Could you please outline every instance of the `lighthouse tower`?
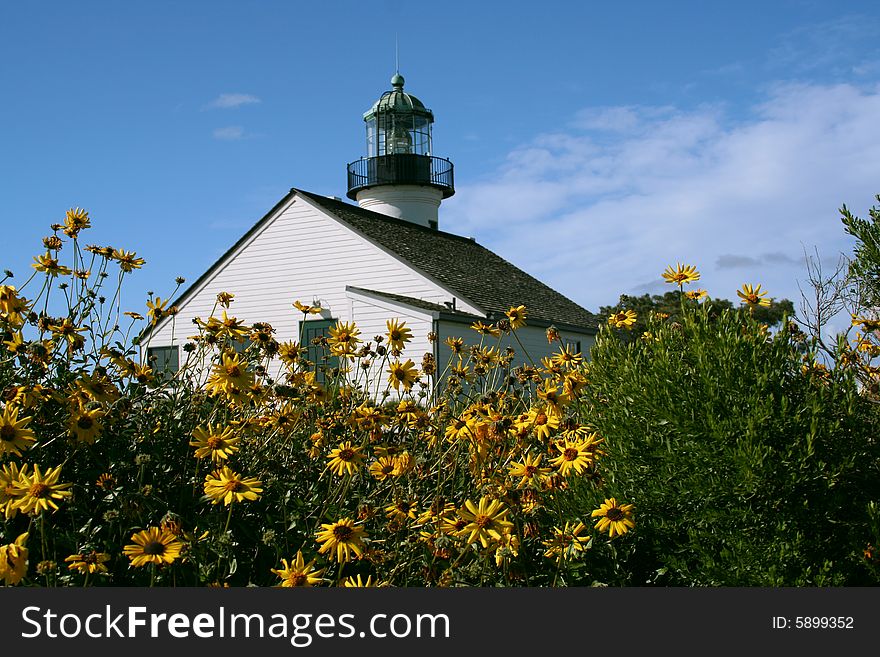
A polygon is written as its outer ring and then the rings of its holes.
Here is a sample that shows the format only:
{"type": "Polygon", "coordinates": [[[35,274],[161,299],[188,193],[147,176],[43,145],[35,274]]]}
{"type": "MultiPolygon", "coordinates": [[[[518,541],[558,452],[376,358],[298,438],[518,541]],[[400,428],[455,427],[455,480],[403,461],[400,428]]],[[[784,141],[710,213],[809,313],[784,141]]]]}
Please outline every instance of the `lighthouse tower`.
{"type": "Polygon", "coordinates": [[[438,210],[442,199],[454,195],[453,164],[447,159],[433,156],[432,135],[433,114],[419,99],[404,91],[404,78],[398,73],[391,78],[392,89],[384,93],[363,117],[366,124],[366,156],[348,164],[348,197],[357,201],[361,207],[434,229],[438,228],[438,210]]]}

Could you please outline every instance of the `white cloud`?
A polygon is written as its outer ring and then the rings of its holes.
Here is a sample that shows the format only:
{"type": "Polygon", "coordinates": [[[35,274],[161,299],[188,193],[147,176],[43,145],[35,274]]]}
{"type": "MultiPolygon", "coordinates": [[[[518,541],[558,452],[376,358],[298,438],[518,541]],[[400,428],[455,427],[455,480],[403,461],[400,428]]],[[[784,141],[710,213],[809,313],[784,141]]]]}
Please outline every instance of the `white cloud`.
{"type": "Polygon", "coordinates": [[[851,251],[851,241],[842,230],[837,209],[843,202],[862,216],[880,189],[880,87],[862,88],[847,84],[829,85],[778,85],[744,117],[732,118],[719,106],[705,106],[692,111],[650,107],[589,108],[577,114],[565,132],[543,134],[509,153],[505,164],[482,182],[461,186],[440,212],[443,229],[478,237],[481,242],[591,310],[616,301],[618,294],[665,291],[660,274],[670,262],[695,263],[703,274],[700,284],[714,296],[733,298],[741,283],[761,283],[773,296],[799,300],[798,281],[807,278],[802,255],[816,247],[824,258],[851,251]]]}
{"type": "Polygon", "coordinates": [[[213,138],[220,140],[241,140],[244,136],[244,129],[240,126],[225,126],[227,127],[218,128],[213,131],[213,138]]]}
{"type": "Polygon", "coordinates": [[[225,93],[220,95],[205,106],[204,109],[225,109],[236,108],[244,105],[261,103],[261,99],[255,96],[249,94],[235,93],[225,93]]]}

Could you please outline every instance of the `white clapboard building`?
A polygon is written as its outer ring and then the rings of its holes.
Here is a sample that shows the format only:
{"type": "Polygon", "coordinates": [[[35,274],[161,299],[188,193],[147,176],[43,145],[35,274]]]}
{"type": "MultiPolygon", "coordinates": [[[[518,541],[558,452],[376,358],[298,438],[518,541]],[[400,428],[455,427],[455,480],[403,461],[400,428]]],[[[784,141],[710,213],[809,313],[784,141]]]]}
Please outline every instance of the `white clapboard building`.
{"type": "Polygon", "coordinates": [[[183,346],[195,331],[194,318],[207,319],[216,308],[217,294],[227,291],[236,295],[230,313],[246,323],[267,322],[274,328],[277,341],[298,340],[303,320],[303,344],[327,332],[336,321],[356,323],[365,341],[387,332],[386,321],[395,318],[405,321],[413,336],[404,355],[418,363],[424,353],[433,353],[441,370],[450,355],[443,341],[449,336],[475,341],[471,323],[500,320],[511,306],[526,305],[529,324],[516,333],[534,363],[560,347],[548,344],[545,329],[555,325],[563,341],[578,351],[586,351],[594,338],[598,322],[594,315],[473,240],[438,229],[438,211],[441,201],[454,193],[452,162],[432,155],[432,114],[417,98],[405,92],[403,76],[393,76],[391,86],[364,116],[367,129],[367,155],[348,165],[348,196],[355,204],[293,188],[180,296],[171,303],[179,312],[163,319],[141,336],[141,344],[160,369],[176,370],[185,358],[183,346]],[[291,305],[296,300],[323,308],[322,313],[305,317],[291,305]]]}

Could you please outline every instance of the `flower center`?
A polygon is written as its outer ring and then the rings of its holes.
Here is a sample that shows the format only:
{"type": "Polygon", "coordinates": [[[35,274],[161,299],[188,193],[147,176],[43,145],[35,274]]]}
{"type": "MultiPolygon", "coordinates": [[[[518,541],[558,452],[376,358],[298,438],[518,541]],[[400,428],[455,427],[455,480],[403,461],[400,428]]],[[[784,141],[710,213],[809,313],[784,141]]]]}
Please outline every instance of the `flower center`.
{"type": "Polygon", "coordinates": [[[493,521],[491,517],[486,515],[476,515],[474,522],[476,525],[482,529],[484,529],[491,526],[493,521]]]}
{"type": "Polygon", "coordinates": [[[10,424],[4,424],[0,429],[0,439],[7,441],[11,441],[15,439],[17,433],[15,427],[10,424]]]}
{"type": "Polygon", "coordinates": [[[239,366],[235,365],[231,365],[226,367],[226,371],[228,376],[233,377],[238,377],[242,374],[239,366]]]}
{"type": "Polygon", "coordinates": [[[353,534],[353,530],[349,527],[344,525],[337,525],[333,530],[333,535],[336,540],[340,542],[344,542],[350,539],[353,534]]]}
{"type": "Polygon", "coordinates": [[[531,478],[538,472],[538,468],[532,465],[527,465],[524,470],[525,472],[525,476],[529,478],[531,478]]]}
{"type": "Polygon", "coordinates": [[[94,422],[92,418],[88,416],[82,416],[77,419],[77,428],[84,430],[88,430],[92,428],[94,424],[94,422]]]}
{"type": "Polygon", "coordinates": [[[237,479],[232,479],[234,480],[227,481],[224,486],[224,490],[228,492],[236,492],[242,489],[243,486],[241,481],[237,479]]]}
{"type": "Polygon", "coordinates": [[[31,487],[29,491],[29,495],[34,498],[42,499],[43,498],[48,497],[51,490],[49,486],[45,484],[41,483],[34,483],[31,487]]]}
{"type": "Polygon", "coordinates": [[[344,448],[339,451],[339,458],[344,461],[351,461],[355,455],[355,451],[349,448],[344,448]]]}
{"type": "Polygon", "coordinates": [[[162,542],[155,540],[144,545],[143,550],[144,555],[153,555],[160,556],[165,553],[166,547],[162,542]]]}
{"type": "Polygon", "coordinates": [[[306,575],[302,573],[295,573],[290,575],[288,579],[293,587],[301,587],[306,584],[308,579],[306,575]]]}
{"type": "Polygon", "coordinates": [[[210,449],[215,450],[223,444],[223,440],[220,436],[212,435],[207,439],[206,444],[210,449]]]}
{"type": "Polygon", "coordinates": [[[547,415],[543,413],[539,413],[536,417],[535,420],[535,424],[538,425],[544,425],[547,423],[548,419],[547,415]]]}
{"type": "Polygon", "coordinates": [[[563,456],[564,460],[569,461],[573,461],[577,459],[579,454],[579,450],[572,448],[566,448],[564,452],[563,451],[563,456]]]}
{"type": "Polygon", "coordinates": [[[613,507],[606,512],[606,518],[612,521],[617,521],[622,520],[624,516],[623,512],[619,508],[613,507]]]}

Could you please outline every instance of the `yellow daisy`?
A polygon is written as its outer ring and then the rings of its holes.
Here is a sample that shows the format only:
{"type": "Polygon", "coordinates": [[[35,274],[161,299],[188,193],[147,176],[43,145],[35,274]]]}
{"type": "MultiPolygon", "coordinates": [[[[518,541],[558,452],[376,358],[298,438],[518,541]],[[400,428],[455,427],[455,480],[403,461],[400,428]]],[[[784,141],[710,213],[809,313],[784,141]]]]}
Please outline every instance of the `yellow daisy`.
{"type": "Polygon", "coordinates": [[[612,314],[608,319],[608,323],[615,328],[622,328],[631,329],[637,320],[637,313],[632,310],[625,310],[612,314]]]}
{"type": "Polygon", "coordinates": [[[411,330],[405,326],[405,322],[401,322],[396,319],[386,320],[387,333],[386,334],[389,346],[394,350],[401,351],[404,349],[406,343],[411,340],[411,330]]]}
{"type": "Polygon", "coordinates": [[[192,432],[193,440],[188,444],[195,448],[195,458],[205,458],[209,457],[216,463],[227,459],[238,450],[237,444],[240,439],[235,436],[232,428],[228,426],[213,425],[209,422],[206,428],[198,427],[192,432]]]}
{"type": "Polygon", "coordinates": [[[262,482],[254,478],[244,478],[225,466],[206,476],[204,487],[205,495],[212,500],[212,504],[219,504],[230,505],[235,502],[250,501],[257,500],[262,492],[262,482]]]}
{"type": "Polygon", "coordinates": [[[742,302],[746,304],[751,308],[755,306],[770,306],[771,302],[769,299],[763,298],[767,296],[767,292],[761,290],[761,285],[753,286],[749,284],[744,284],[741,290],[737,290],[737,295],[741,298],[742,302]]]}
{"type": "Polygon", "coordinates": [[[296,587],[310,587],[321,584],[324,569],[314,569],[315,559],[306,563],[301,551],[298,551],[296,557],[288,564],[287,559],[282,559],[283,568],[277,569],[271,569],[271,572],[277,575],[281,578],[281,582],[278,586],[283,588],[296,587]]]}
{"type": "Polygon", "coordinates": [[[56,500],[61,500],[71,496],[71,492],[67,489],[72,485],[68,483],[57,483],[61,472],[61,466],[46,469],[45,473],[41,473],[39,465],[34,465],[34,471],[29,475],[22,469],[17,486],[22,492],[20,499],[16,502],[17,508],[24,513],[30,514],[35,516],[50,509],[57,510],[56,500]]]}
{"type": "Polygon", "coordinates": [[[342,476],[346,474],[351,475],[356,473],[363,459],[360,447],[354,447],[350,441],[342,442],[336,449],[331,451],[327,458],[329,459],[328,467],[335,475],[342,476]]]}
{"type": "Polygon", "coordinates": [[[134,567],[139,567],[151,564],[163,565],[173,563],[181,554],[183,543],[171,532],[154,527],[132,534],[131,540],[135,543],[127,545],[123,548],[123,554],[129,557],[134,567]]]}
{"type": "Polygon", "coordinates": [[[502,534],[510,533],[513,528],[513,523],[507,520],[508,510],[504,503],[484,495],[477,504],[468,499],[465,503],[463,508],[459,510],[459,516],[465,523],[464,527],[459,531],[458,535],[466,538],[468,544],[479,542],[485,549],[493,542],[500,541],[502,534]]]}
{"type": "Polygon", "coordinates": [[[22,450],[31,446],[35,441],[35,434],[27,426],[33,417],[18,417],[19,409],[8,405],[0,415],[0,455],[9,454],[20,456],[22,450]]]}
{"type": "Polygon", "coordinates": [[[319,549],[319,554],[327,554],[331,559],[343,563],[351,560],[352,554],[356,557],[360,557],[363,553],[364,547],[363,539],[367,536],[363,528],[358,526],[349,518],[343,518],[333,523],[322,524],[315,540],[322,545],[319,549]]]}
{"type": "Polygon", "coordinates": [[[668,266],[662,275],[667,283],[676,284],[680,287],[684,284],[694,282],[700,280],[700,274],[693,265],[684,265],[677,263],[676,267],[668,266]]]}
{"type": "Polygon", "coordinates": [[[17,537],[15,541],[9,544],[0,546],[0,577],[6,585],[16,585],[23,579],[27,571],[28,561],[28,548],[25,546],[28,538],[28,533],[23,533],[17,537]]]}
{"type": "Polygon", "coordinates": [[[630,504],[619,504],[614,497],[605,500],[599,509],[592,511],[591,516],[598,519],[595,526],[600,531],[607,531],[610,538],[627,533],[631,529],[636,526],[632,518],[633,514],[634,505],[630,504]]]}

